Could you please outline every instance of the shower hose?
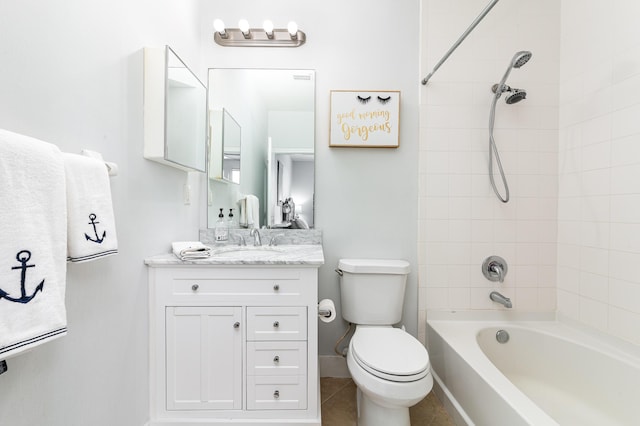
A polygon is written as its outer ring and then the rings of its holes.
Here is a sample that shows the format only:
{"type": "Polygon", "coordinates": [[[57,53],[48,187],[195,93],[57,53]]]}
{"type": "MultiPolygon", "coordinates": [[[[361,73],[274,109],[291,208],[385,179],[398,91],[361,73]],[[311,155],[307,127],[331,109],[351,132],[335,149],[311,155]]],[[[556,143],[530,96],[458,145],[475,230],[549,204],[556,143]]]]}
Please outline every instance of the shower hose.
{"type": "MultiPolygon", "coordinates": [[[[498,90],[492,101],[489,120],[489,176],[491,185],[495,194],[501,202],[506,203],[509,201],[509,189],[508,185],[498,151],[496,145],[494,137],[494,133],[495,113],[497,101],[502,91],[498,90]],[[497,188],[495,183],[493,169],[494,157],[495,155],[495,162],[498,168],[505,191],[504,198],[497,188]]],[[[499,87],[500,88],[502,86],[503,82],[499,87]]]]}

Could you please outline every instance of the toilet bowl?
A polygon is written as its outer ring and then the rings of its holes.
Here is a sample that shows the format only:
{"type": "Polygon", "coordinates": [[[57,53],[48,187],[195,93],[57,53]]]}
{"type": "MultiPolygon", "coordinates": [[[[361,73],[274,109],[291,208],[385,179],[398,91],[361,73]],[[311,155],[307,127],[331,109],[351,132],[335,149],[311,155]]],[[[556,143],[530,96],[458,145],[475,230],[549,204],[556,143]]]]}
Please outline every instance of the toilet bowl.
{"type": "Polygon", "coordinates": [[[347,367],[358,389],[358,426],[410,426],[409,408],[423,399],[431,389],[433,384],[428,354],[423,345],[412,336],[401,329],[381,326],[357,326],[356,331],[350,342],[347,357],[347,367]]]}
{"type": "Polygon", "coordinates": [[[411,268],[408,262],[401,260],[377,259],[341,259],[338,265],[341,293],[342,317],[357,327],[350,341],[347,354],[347,367],[357,387],[358,426],[410,426],[409,408],[424,398],[432,388],[433,383],[428,354],[424,346],[414,337],[402,329],[391,326],[401,322],[406,280],[411,268]]]}

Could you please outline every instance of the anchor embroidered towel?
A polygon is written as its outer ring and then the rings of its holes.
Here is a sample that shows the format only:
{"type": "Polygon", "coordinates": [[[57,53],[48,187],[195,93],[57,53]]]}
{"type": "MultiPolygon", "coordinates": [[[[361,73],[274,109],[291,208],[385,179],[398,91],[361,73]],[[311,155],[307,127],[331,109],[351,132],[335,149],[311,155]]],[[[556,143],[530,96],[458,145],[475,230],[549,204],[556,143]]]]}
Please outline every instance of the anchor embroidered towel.
{"type": "Polygon", "coordinates": [[[0,129],[0,340],[0,360],[8,358],[46,342],[65,335],[67,330],[66,310],[64,305],[66,277],[66,199],[64,170],[61,151],[52,144],[0,129]]]}
{"type": "Polygon", "coordinates": [[[64,153],[63,157],[66,176],[67,213],[68,220],[67,237],[67,260],[74,262],[83,262],[97,259],[117,253],[118,247],[108,171],[103,161],[85,156],[74,154],[64,153]]]}

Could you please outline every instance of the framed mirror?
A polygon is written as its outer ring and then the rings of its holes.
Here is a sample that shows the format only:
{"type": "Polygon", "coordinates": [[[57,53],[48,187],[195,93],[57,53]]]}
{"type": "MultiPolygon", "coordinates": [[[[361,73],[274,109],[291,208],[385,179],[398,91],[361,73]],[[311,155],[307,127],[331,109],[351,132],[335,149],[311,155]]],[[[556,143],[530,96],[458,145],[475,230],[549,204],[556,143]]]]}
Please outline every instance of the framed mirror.
{"type": "Polygon", "coordinates": [[[242,69],[216,68],[209,70],[209,112],[212,137],[209,144],[209,162],[210,170],[208,182],[209,195],[208,218],[209,228],[216,222],[220,207],[227,215],[230,208],[239,214],[241,227],[245,225],[241,209],[244,200],[249,196],[255,196],[258,201],[258,216],[254,222],[261,227],[298,229],[312,228],[314,223],[315,148],[315,72],[311,70],[259,69],[242,69]],[[240,141],[226,143],[227,139],[240,141]],[[239,178],[230,178],[235,173],[239,178]]]}

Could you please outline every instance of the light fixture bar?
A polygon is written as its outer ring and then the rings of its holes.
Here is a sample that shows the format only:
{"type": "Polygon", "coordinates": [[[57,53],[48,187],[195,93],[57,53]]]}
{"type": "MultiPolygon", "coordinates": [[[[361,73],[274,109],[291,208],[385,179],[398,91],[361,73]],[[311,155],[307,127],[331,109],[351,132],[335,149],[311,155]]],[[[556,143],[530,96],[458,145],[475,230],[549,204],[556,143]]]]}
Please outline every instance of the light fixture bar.
{"type": "Polygon", "coordinates": [[[299,29],[293,37],[287,29],[272,29],[272,37],[269,37],[263,28],[250,28],[248,32],[248,37],[238,28],[225,28],[226,37],[223,37],[219,31],[214,31],[214,41],[221,46],[232,47],[298,47],[302,45],[306,42],[306,34],[299,29]]]}

